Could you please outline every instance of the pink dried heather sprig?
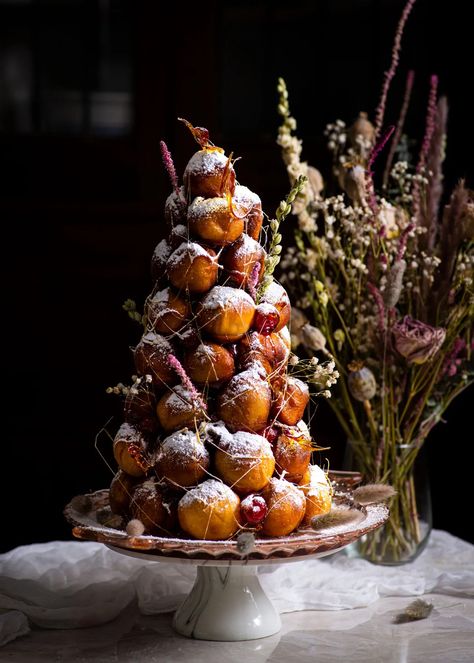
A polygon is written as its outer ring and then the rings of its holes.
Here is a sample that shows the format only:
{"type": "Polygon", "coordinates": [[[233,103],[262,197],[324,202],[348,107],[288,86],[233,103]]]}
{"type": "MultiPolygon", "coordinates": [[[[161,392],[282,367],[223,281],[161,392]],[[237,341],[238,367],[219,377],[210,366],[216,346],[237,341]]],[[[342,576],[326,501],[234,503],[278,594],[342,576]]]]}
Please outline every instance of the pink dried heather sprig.
{"type": "Polygon", "coordinates": [[[256,301],[257,295],[257,287],[259,276],[261,269],[261,262],[256,262],[253,268],[249,277],[247,285],[250,296],[256,301]]]}
{"type": "Polygon", "coordinates": [[[406,250],[409,233],[414,229],[414,224],[410,223],[403,231],[400,238],[399,243],[398,249],[395,261],[396,262],[400,261],[404,256],[406,250]]]}
{"type": "Polygon", "coordinates": [[[384,80],[380,100],[376,110],[375,125],[376,136],[380,133],[383,123],[388,93],[392,79],[395,75],[399,62],[399,57],[403,33],[406,22],[416,0],[408,0],[403,11],[396,30],[394,42],[392,49],[392,57],[389,69],[384,72],[384,80]]]}
{"type": "MultiPolygon", "coordinates": [[[[416,169],[416,174],[421,175],[424,170],[432,139],[436,126],[437,102],[438,76],[432,75],[430,81],[430,91],[428,103],[424,137],[423,140],[418,163],[416,169]]],[[[413,202],[413,215],[415,219],[419,216],[420,208],[420,184],[418,179],[415,179],[412,192],[413,202]]]]}
{"type": "Polygon", "coordinates": [[[374,298],[377,306],[378,314],[378,324],[380,333],[384,335],[386,327],[385,318],[385,306],[383,298],[381,293],[379,289],[372,283],[368,282],[367,285],[369,291],[374,298]]]}
{"type": "Polygon", "coordinates": [[[447,356],[443,365],[440,375],[440,377],[447,375],[448,377],[452,377],[456,374],[458,369],[462,362],[459,356],[466,348],[466,342],[461,338],[459,337],[455,339],[451,352],[447,356]]]}
{"type": "Polygon", "coordinates": [[[387,186],[392,165],[396,150],[401,138],[403,131],[411,97],[414,82],[415,74],[414,70],[409,70],[407,77],[403,101],[395,131],[387,159],[383,177],[383,188],[387,186]]]}
{"type": "Polygon", "coordinates": [[[375,192],[372,167],[376,159],[382,151],[390,137],[395,130],[395,126],[391,125],[387,130],[380,140],[376,144],[370,152],[367,165],[366,176],[366,189],[368,196],[368,203],[374,217],[378,214],[378,209],[375,192]]]}
{"type": "Polygon", "coordinates": [[[196,389],[181,363],[176,356],[171,353],[168,356],[168,363],[171,368],[176,371],[181,381],[183,387],[188,391],[195,402],[201,410],[206,411],[207,407],[200,394],[196,389]]]}
{"type": "Polygon", "coordinates": [[[169,176],[172,185],[178,197],[180,196],[178,180],[177,174],[171,154],[165,142],[160,140],[160,147],[162,158],[163,163],[166,170],[169,176]]]}

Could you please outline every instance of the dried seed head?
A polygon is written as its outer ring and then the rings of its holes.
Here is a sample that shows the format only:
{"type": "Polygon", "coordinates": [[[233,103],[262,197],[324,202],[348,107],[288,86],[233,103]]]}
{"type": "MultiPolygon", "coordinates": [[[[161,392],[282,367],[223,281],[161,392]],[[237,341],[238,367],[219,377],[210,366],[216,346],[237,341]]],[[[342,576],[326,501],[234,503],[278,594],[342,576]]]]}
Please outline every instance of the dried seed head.
{"type": "Polygon", "coordinates": [[[353,498],[355,502],[361,505],[367,505],[382,502],[394,496],[397,491],[391,486],[387,484],[367,484],[356,488],[353,492],[353,498]]]}
{"type": "Polygon", "coordinates": [[[145,529],[144,524],[140,520],[136,519],[132,519],[127,523],[126,527],[126,531],[129,536],[140,536],[144,533],[145,529]]]}

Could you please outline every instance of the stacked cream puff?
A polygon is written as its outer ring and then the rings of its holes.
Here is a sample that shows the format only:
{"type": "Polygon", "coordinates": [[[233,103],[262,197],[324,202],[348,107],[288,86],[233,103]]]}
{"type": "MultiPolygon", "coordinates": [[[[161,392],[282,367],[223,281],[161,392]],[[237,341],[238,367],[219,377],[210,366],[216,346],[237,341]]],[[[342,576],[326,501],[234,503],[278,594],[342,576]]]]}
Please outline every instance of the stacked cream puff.
{"type": "Polygon", "coordinates": [[[110,505],[113,513],[140,520],[148,534],[218,540],[231,538],[243,529],[253,528],[261,535],[275,537],[287,535],[316,516],[330,510],[332,489],[324,471],[311,463],[312,441],[303,417],[309,398],[308,385],[288,375],[290,302],[286,291],[275,281],[265,290],[259,287],[265,273],[265,251],[259,241],[263,218],[261,199],[247,188],[236,183],[234,165],[221,149],[207,144],[192,156],[186,167],[182,187],[177,187],[166,201],[164,215],[170,226],[169,236],[158,244],[153,254],[151,269],[154,285],[145,305],[145,330],[133,353],[138,379],[125,396],[124,421],[114,439],[114,456],[120,468],[110,487],[110,505]]]}

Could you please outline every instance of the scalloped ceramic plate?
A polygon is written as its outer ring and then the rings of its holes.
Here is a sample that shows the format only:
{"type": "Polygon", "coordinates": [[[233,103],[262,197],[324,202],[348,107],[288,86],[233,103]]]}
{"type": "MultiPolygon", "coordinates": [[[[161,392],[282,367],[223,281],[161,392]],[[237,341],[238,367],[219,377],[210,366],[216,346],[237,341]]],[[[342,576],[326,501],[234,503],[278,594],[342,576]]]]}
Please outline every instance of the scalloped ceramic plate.
{"type": "Polygon", "coordinates": [[[76,538],[101,542],[113,547],[169,559],[199,561],[253,560],[262,562],[273,560],[287,560],[310,555],[322,556],[351,544],[362,536],[384,524],[389,514],[388,508],[382,504],[369,505],[365,507],[355,506],[350,497],[352,488],[360,481],[360,475],[354,473],[330,472],[330,477],[335,486],[334,503],[339,508],[357,512],[360,517],[357,521],[330,527],[322,528],[316,531],[311,528],[301,528],[286,537],[273,538],[256,536],[254,549],[244,557],[238,549],[236,540],[211,541],[146,535],[138,536],[129,536],[125,531],[101,525],[97,520],[97,511],[102,508],[108,506],[108,490],[102,490],[85,495],[90,501],[91,508],[86,514],[74,507],[74,500],[67,505],[64,512],[67,519],[74,527],[73,534],[76,538]]]}

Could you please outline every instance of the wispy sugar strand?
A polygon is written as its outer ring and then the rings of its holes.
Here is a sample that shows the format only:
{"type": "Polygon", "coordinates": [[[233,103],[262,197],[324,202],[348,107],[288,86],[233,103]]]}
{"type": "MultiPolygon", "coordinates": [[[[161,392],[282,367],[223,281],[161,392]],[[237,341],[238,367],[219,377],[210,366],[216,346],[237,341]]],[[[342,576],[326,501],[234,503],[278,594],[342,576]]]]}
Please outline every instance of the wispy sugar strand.
{"type": "Polygon", "coordinates": [[[409,106],[415,78],[415,72],[411,69],[407,75],[404,96],[398,120],[389,151],[383,176],[383,187],[386,188],[391,170],[392,165],[395,155],[396,150],[400,142],[404,127],[409,106]]]}
{"type": "Polygon", "coordinates": [[[388,93],[390,88],[391,82],[395,75],[398,66],[401,46],[401,42],[405,25],[416,0],[408,0],[403,11],[396,30],[394,42],[392,49],[392,57],[389,69],[385,71],[381,95],[376,111],[375,118],[375,135],[378,136],[382,128],[385,112],[388,93]]]}
{"type": "Polygon", "coordinates": [[[174,190],[177,195],[180,196],[179,188],[178,179],[174,163],[170,152],[165,142],[160,140],[160,147],[162,159],[165,168],[167,172],[174,190]]]}

